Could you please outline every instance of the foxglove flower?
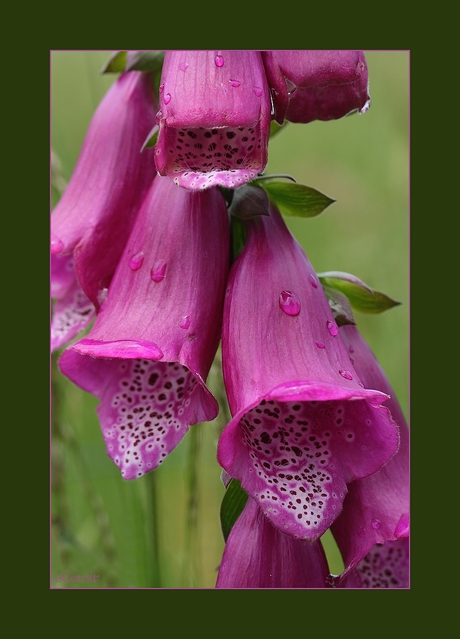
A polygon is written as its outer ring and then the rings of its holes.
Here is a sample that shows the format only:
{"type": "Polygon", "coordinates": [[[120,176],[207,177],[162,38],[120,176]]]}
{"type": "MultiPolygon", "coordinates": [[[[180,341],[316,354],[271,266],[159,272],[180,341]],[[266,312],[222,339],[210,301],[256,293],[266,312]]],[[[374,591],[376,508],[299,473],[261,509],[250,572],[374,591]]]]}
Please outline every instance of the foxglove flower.
{"type": "MultiPolygon", "coordinates": [[[[153,155],[148,153],[140,154],[145,139],[155,122],[155,109],[151,87],[151,76],[135,71],[121,75],[108,91],[98,107],[92,119],[74,172],[68,185],[51,215],[51,255],[64,256],[74,254],[74,272],[79,284],[76,295],[81,300],[88,298],[95,307],[99,308],[122,253],[135,218],[144,197],[156,173],[153,155]]],[[[65,259],[52,262],[52,290],[54,279],[62,295],[57,297],[64,306],[66,300],[70,303],[76,296],[66,297],[59,282],[64,262],[69,266],[70,261],[65,259]]],[[[66,312],[62,307],[58,312],[66,312]]]]}
{"type": "Polygon", "coordinates": [[[249,497],[243,511],[233,527],[227,540],[219,570],[216,587],[229,589],[244,588],[326,588],[329,584],[329,575],[327,561],[320,539],[312,543],[295,539],[281,532],[267,519],[253,499],[249,497]]]}
{"type": "Polygon", "coordinates": [[[342,553],[346,570],[337,580],[338,586],[353,587],[362,580],[366,587],[406,587],[409,579],[408,573],[409,499],[410,482],[409,469],[409,430],[401,408],[386,376],[370,348],[360,334],[355,326],[341,326],[338,332],[349,353],[355,368],[366,387],[377,388],[390,396],[387,405],[400,430],[400,449],[376,474],[351,483],[344,504],[343,512],[332,525],[332,532],[342,553]]]}
{"type": "Polygon", "coordinates": [[[196,193],[175,186],[170,179],[157,176],[143,203],[109,289],[107,297],[88,336],[69,347],[59,359],[61,371],[77,384],[100,399],[98,412],[108,454],[119,467],[124,479],[133,479],[157,467],[181,440],[191,424],[216,418],[218,405],[205,383],[220,338],[222,310],[229,259],[229,226],[225,202],[218,188],[196,193]]]}
{"type": "Polygon", "coordinates": [[[168,175],[177,184],[188,189],[196,190],[218,185],[230,188],[235,188],[255,178],[266,166],[271,113],[271,101],[260,51],[166,51],[164,61],[160,87],[159,110],[157,117],[159,128],[158,139],[155,151],[157,168],[160,175],[168,175]]]}
{"type": "Polygon", "coordinates": [[[73,253],[67,255],[51,255],[51,297],[55,299],[52,316],[50,344],[52,352],[66,344],[88,325],[95,315],[95,307],[83,292],[75,276],[73,253]]]}
{"type": "Polygon", "coordinates": [[[287,228],[278,210],[271,205],[271,215],[247,220],[247,243],[231,268],[224,310],[222,349],[224,381],[233,418],[221,435],[218,446],[218,461],[230,476],[237,479],[275,526],[282,531],[304,540],[315,540],[326,531],[339,514],[350,482],[374,473],[397,451],[398,432],[387,408],[379,407],[388,397],[380,391],[364,389],[350,362],[348,354],[340,339],[326,296],[305,253],[287,228]]]}
{"type": "Polygon", "coordinates": [[[368,69],[363,51],[339,50],[283,50],[279,51],[263,51],[262,53],[275,108],[275,120],[282,125],[284,119],[292,122],[307,123],[316,120],[326,120],[337,119],[354,112],[364,113],[370,107],[370,98],[368,90],[368,69]]]}

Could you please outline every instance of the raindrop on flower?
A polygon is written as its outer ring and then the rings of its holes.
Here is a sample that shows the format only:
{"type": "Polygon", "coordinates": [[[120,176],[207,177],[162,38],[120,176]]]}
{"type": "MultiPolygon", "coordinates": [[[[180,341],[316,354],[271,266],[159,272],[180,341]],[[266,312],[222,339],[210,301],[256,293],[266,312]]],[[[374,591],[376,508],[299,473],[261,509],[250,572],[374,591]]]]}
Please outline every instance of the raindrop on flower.
{"type": "Polygon", "coordinates": [[[170,102],[171,98],[171,94],[169,93],[167,93],[164,97],[164,104],[166,104],[166,105],[170,102]]]}
{"type": "Polygon", "coordinates": [[[319,342],[316,342],[316,346],[321,349],[324,349],[325,348],[325,344],[321,342],[317,341],[319,342]]]}
{"type": "Polygon", "coordinates": [[[233,79],[230,79],[230,82],[231,86],[236,88],[240,86],[241,84],[241,82],[237,80],[233,79]]]}
{"type": "Polygon", "coordinates": [[[222,67],[224,64],[224,59],[222,55],[219,54],[215,56],[215,65],[218,67],[222,67]]]}
{"type": "Polygon", "coordinates": [[[332,336],[337,336],[338,334],[338,328],[337,324],[329,320],[328,320],[326,324],[327,324],[327,328],[329,332],[332,336]]]}
{"type": "Polygon", "coordinates": [[[288,290],[284,290],[280,293],[279,300],[279,305],[282,310],[287,314],[291,316],[296,316],[300,313],[301,307],[300,302],[294,293],[288,290]]]}
{"type": "Polygon", "coordinates": [[[51,246],[51,253],[55,254],[61,252],[64,247],[64,243],[55,235],[51,234],[50,242],[51,246]]]}
{"type": "Polygon", "coordinates": [[[189,328],[191,323],[190,317],[191,316],[187,315],[181,318],[180,327],[184,329],[188,329],[189,328]]]}
{"type": "Polygon", "coordinates": [[[372,528],[376,530],[380,529],[381,525],[381,521],[376,518],[373,518],[371,522],[371,524],[372,528]]]}
{"type": "Polygon", "coordinates": [[[142,265],[144,261],[144,253],[141,251],[136,254],[132,256],[129,262],[129,267],[134,271],[138,270],[142,265]]]}
{"type": "Polygon", "coordinates": [[[308,277],[310,283],[312,287],[316,289],[318,288],[318,284],[314,276],[310,273],[308,277]]]}
{"type": "Polygon", "coordinates": [[[352,375],[349,371],[344,369],[340,369],[339,372],[341,376],[348,380],[352,380],[353,379],[352,375]]]}
{"type": "Polygon", "coordinates": [[[257,97],[261,97],[263,93],[263,89],[257,86],[253,87],[254,92],[257,97]]]}
{"type": "Polygon", "coordinates": [[[151,277],[152,281],[156,282],[160,282],[164,279],[167,265],[166,261],[164,259],[160,259],[156,261],[151,270],[151,277]]]}

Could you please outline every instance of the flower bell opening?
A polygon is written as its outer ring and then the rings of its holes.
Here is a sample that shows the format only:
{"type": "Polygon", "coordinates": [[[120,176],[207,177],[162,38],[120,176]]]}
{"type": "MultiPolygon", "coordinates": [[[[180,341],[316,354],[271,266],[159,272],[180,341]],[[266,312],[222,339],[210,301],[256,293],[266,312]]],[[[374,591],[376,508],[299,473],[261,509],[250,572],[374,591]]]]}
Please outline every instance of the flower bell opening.
{"type": "Polygon", "coordinates": [[[236,188],[253,179],[264,170],[267,163],[271,105],[269,92],[260,52],[252,51],[166,51],[159,93],[159,110],[157,117],[159,132],[155,155],[158,172],[162,175],[168,175],[177,185],[193,190],[202,190],[216,185],[228,188],[236,188]]]}

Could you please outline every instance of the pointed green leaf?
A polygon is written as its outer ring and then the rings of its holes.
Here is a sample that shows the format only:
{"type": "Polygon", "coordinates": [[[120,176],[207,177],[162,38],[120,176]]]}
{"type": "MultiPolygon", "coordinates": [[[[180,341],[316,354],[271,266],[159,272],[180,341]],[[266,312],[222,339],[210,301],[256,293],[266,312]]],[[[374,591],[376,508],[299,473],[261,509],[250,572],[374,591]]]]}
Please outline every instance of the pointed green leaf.
{"type": "Polygon", "coordinates": [[[317,216],[327,207],[336,201],[313,188],[297,183],[287,183],[279,182],[261,181],[260,184],[267,192],[271,201],[275,204],[283,215],[288,215],[307,218],[317,216]]]}
{"type": "Polygon", "coordinates": [[[372,289],[358,278],[347,273],[333,271],[325,273],[319,273],[318,276],[324,287],[331,287],[343,293],[348,299],[353,309],[364,313],[377,314],[402,304],[381,292],[372,289]]]}
{"type": "Polygon", "coordinates": [[[354,325],[355,321],[353,315],[349,300],[345,295],[336,289],[329,286],[323,283],[323,287],[335,320],[338,326],[349,325],[354,325]]]}
{"type": "Polygon", "coordinates": [[[155,125],[151,131],[149,133],[141,149],[141,153],[142,152],[146,149],[148,149],[154,147],[157,141],[159,130],[159,126],[155,125]]]}
{"type": "Polygon", "coordinates": [[[230,207],[230,213],[240,219],[249,219],[261,215],[270,216],[269,205],[269,199],[264,189],[259,186],[252,184],[246,184],[235,190],[233,196],[232,203],[230,207]]]}
{"type": "Polygon", "coordinates": [[[112,73],[119,73],[125,70],[127,57],[127,51],[115,51],[110,57],[101,70],[101,74],[112,73]]]}
{"type": "Polygon", "coordinates": [[[134,70],[155,73],[161,70],[164,59],[164,51],[154,50],[156,51],[130,51],[127,53],[126,66],[126,70],[130,71],[134,70]]]}
{"type": "Polygon", "coordinates": [[[283,125],[278,124],[275,120],[272,120],[270,124],[270,139],[274,137],[281,129],[286,128],[286,127],[288,123],[286,120],[283,124],[283,125]]]}
{"type": "Polygon", "coordinates": [[[236,258],[244,248],[246,240],[246,230],[243,222],[238,218],[234,216],[231,216],[231,225],[232,247],[232,261],[236,259],[236,258]]]}
{"type": "Polygon", "coordinates": [[[228,486],[221,505],[220,516],[222,532],[225,540],[226,541],[234,524],[243,510],[248,497],[245,491],[243,490],[239,481],[232,479],[228,486]]]}

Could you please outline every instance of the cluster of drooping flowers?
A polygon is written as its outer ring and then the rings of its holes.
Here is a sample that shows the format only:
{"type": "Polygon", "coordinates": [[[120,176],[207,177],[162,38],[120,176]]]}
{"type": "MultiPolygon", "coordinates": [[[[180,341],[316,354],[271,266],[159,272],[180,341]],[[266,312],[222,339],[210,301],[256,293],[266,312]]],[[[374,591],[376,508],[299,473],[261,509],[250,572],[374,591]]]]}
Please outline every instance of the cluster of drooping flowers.
{"type": "Polygon", "coordinates": [[[321,212],[332,200],[311,188],[265,176],[271,124],[335,119],[369,109],[367,65],[362,51],[168,51],[164,52],[116,52],[106,68],[121,73],[95,112],[72,179],[51,216],[51,293],[55,299],[51,330],[52,350],[67,346],[59,360],[60,369],[68,378],[100,399],[98,413],[107,452],[127,481],[157,468],[195,423],[214,420],[220,407],[205,382],[221,340],[224,383],[232,418],[220,436],[217,458],[224,472],[227,494],[243,495],[244,510],[229,529],[216,587],[222,588],[395,588],[408,587],[409,483],[408,429],[400,408],[381,368],[358,332],[345,296],[350,287],[364,295],[373,294],[360,280],[344,273],[317,274],[280,214],[288,194],[307,217],[321,212]],[[344,557],[345,570],[340,576],[331,577],[320,538],[330,528],[344,557]],[[94,320],[89,332],[69,345],[94,320]]]}

